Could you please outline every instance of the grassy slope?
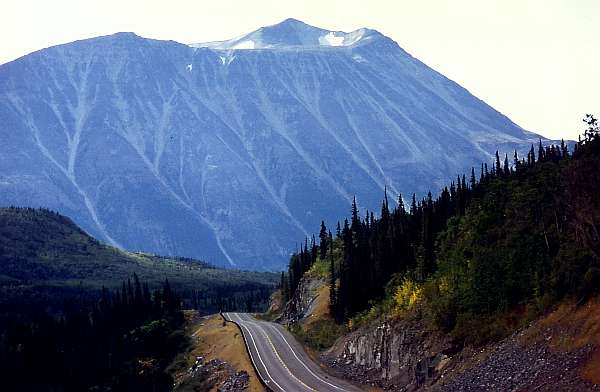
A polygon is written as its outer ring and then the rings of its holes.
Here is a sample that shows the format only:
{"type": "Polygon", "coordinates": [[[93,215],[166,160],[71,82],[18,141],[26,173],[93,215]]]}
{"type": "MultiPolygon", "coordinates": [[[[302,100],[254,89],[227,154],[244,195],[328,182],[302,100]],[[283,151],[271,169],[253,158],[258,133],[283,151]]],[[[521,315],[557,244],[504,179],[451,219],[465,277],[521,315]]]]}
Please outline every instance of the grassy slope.
{"type": "Polygon", "coordinates": [[[61,293],[73,294],[98,289],[103,285],[109,288],[117,288],[134,273],[151,286],[158,286],[166,277],[177,290],[215,290],[242,291],[269,287],[277,282],[278,274],[246,272],[218,269],[201,262],[180,258],[170,258],[122,251],[101,243],[85,233],[68,218],[46,210],[13,208],[0,208],[0,283],[1,303],[6,303],[15,298],[33,297],[53,296],[59,288],[61,293]]]}

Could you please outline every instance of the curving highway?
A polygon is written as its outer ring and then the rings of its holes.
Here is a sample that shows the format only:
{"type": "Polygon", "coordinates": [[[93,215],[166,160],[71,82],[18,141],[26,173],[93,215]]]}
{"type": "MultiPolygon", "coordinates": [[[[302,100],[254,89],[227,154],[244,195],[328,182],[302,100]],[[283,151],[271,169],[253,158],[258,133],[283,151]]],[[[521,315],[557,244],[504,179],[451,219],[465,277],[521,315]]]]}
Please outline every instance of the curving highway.
{"type": "Polygon", "coordinates": [[[275,392],[302,392],[306,391],[331,392],[360,392],[358,388],[344,381],[331,377],[321,370],[318,365],[313,362],[289,332],[279,324],[258,320],[246,313],[223,313],[225,319],[235,323],[239,326],[243,333],[251,359],[261,378],[270,389],[275,392]]]}

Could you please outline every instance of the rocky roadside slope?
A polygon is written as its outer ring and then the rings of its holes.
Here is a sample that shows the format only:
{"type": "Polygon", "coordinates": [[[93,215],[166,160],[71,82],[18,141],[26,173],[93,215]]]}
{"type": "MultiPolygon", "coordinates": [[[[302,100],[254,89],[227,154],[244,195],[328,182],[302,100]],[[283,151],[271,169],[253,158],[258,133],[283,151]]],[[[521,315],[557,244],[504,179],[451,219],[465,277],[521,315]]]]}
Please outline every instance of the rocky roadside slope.
{"type": "Polygon", "coordinates": [[[585,391],[600,390],[600,386],[583,378],[580,372],[594,352],[594,346],[590,343],[568,352],[557,350],[544,341],[529,342],[523,338],[537,328],[535,324],[507,338],[499,343],[491,344],[479,350],[454,347],[448,338],[423,328],[422,322],[414,321],[405,323],[386,323],[356,331],[342,338],[328,351],[322,354],[322,359],[339,375],[349,379],[366,381],[368,384],[392,391],[585,391]]]}
{"type": "MultiPolygon", "coordinates": [[[[487,358],[447,382],[441,377],[432,389],[439,391],[491,391],[495,390],[508,391],[575,391],[600,390],[600,386],[595,385],[581,377],[578,371],[590,356],[593,347],[589,345],[569,353],[557,352],[550,349],[542,342],[531,345],[526,345],[518,343],[518,336],[511,336],[496,347],[491,348],[487,358]]],[[[443,371],[440,377],[444,376],[443,371]]]]}
{"type": "Polygon", "coordinates": [[[324,279],[320,277],[314,277],[308,276],[301,279],[293,297],[286,303],[280,316],[275,321],[285,325],[290,325],[301,322],[311,316],[319,298],[319,294],[325,283],[324,279]]]}
{"type": "Polygon", "coordinates": [[[424,324],[418,320],[410,320],[402,322],[383,322],[376,325],[360,329],[340,338],[333,347],[322,355],[322,360],[342,376],[364,381],[370,385],[392,390],[416,390],[427,384],[431,384],[448,364],[453,348],[448,338],[427,329],[424,324]]]}
{"type": "Polygon", "coordinates": [[[205,362],[204,357],[198,355],[195,362],[182,377],[179,382],[175,391],[180,392],[191,391],[195,392],[204,391],[211,391],[215,389],[219,392],[243,392],[248,390],[250,380],[248,374],[245,370],[238,371],[228,363],[219,359],[215,359],[205,362]]]}
{"type": "MultiPolygon", "coordinates": [[[[360,329],[340,338],[332,348],[321,355],[323,362],[328,365],[340,376],[356,380],[368,380],[368,384],[392,391],[600,391],[599,350],[600,330],[583,317],[568,317],[571,312],[575,316],[582,311],[566,304],[554,312],[563,313],[567,316],[558,322],[554,313],[540,319],[503,340],[477,349],[470,347],[458,347],[445,335],[430,329],[419,319],[380,323],[360,329]]],[[[600,311],[600,306],[595,303],[587,306],[600,311]]]]}
{"type": "MultiPolygon", "coordinates": [[[[446,335],[432,329],[419,317],[383,321],[365,326],[340,337],[330,349],[320,354],[321,362],[335,375],[359,383],[391,391],[600,391],[600,319],[600,300],[595,300],[581,307],[565,303],[555,311],[523,328],[501,341],[478,348],[458,346],[446,335]]],[[[299,290],[285,308],[279,321],[292,325],[312,316],[311,311],[325,282],[321,279],[307,278],[301,281],[299,290]]]]}

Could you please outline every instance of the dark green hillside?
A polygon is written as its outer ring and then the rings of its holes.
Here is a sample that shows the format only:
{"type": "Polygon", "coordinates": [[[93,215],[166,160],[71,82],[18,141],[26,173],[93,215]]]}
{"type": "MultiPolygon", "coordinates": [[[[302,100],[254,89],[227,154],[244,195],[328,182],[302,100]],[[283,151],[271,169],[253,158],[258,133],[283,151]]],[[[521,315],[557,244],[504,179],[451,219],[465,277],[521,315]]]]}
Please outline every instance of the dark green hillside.
{"type": "Polygon", "coordinates": [[[47,210],[24,208],[0,208],[0,295],[0,303],[4,308],[27,305],[60,305],[64,299],[87,297],[95,298],[102,286],[112,289],[120,287],[121,283],[131,278],[134,273],[151,287],[159,287],[167,278],[188,304],[210,312],[221,306],[234,306],[247,303],[249,297],[254,302],[261,302],[267,297],[276,279],[275,274],[217,269],[203,262],[180,258],[173,258],[125,252],[103,244],[85,233],[68,218],[47,210]]]}
{"type": "Polygon", "coordinates": [[[532,146],[526,157],[496,154],[495,162],[473,169],[469,175],[460,176],[435,198],[430,193],[420,201],[414,196],[406,209],[401,198],[396,209],[390,210],[386,194],[378,218],[372,213],[360,214],[355,201],[352,207],[352,217],[337,225],[335,239],[322,223],[319,245],[305,241],[299,252],[291,257],[287,279],[282,279],[285,297],[293,295],[303,274],[317,262],[326,260],[330,266],[331,311],[339,322],[352,320],[350,325],[376,317],[394,315],[400,317],[412,309],[422,311],[434,325],[462,340],[480,343],[502,336],[568,297],[582,304],[600,290],[600,129],[591,115],[585,120],[589,127],[582,140],[569,149],[567,145],[532,146]]]}
{"type": "Polygon", "coordinates": [[[546,311],[564,297],[571,297],[579,303],[583,303],[600,288],[600,252],[598,252],[600,220],[600,138],[594,137],[579,145],[574,154],[560,158],[545,154],[536,164],[521,168],[510,174],[488,180],[476,193],[465,214],[450,219],[445,230],[438,236],[436,271],[424,285],[424,294],[436,324],[460,337],[479,340],[501,335],[516,322],[546,311]]]}

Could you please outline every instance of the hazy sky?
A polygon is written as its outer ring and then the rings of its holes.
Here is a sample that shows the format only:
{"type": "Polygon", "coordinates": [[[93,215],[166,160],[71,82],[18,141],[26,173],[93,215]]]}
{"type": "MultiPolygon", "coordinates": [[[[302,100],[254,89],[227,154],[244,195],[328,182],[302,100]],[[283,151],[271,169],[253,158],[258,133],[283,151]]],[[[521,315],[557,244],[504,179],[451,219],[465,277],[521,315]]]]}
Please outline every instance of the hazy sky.
{"type": "Polygon", "coordinates": [[[373,28],[392,38],[411,54],[457,82],[525,128],[553,138],[565,137],[574,138],[583,129],[581,119],[586,112],[600,113],[600,0],[409,0],[291,0],[161,0],[132,1],[128,0],[3,0],[0,22],[0,64],[38,49],[79,39],[129,30],[145,37],[173,40],[186,43],[227,39],[291,17],[326,29],[348,31],[363,27],[373,28]]]}

